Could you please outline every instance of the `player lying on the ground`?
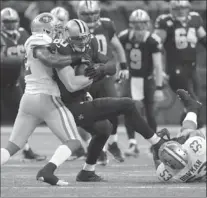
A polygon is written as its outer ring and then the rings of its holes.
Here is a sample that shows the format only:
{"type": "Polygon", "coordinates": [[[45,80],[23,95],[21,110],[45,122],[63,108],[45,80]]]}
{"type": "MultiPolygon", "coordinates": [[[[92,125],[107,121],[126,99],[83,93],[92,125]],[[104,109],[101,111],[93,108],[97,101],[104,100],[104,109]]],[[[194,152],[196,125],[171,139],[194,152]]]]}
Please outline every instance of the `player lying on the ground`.
{"type": "MultiPolygon", "coordinates": [[[[95,174],[95,167],[98,157],[110,134],[110,129],[107,129],[108,123],[108,119],[113,116],[125,115],[126,119],[128,119],[132,127],[153,145],[154,145],[156,158],[158,155],[158,150],[165,141],[156,134],[147,124],[142,117],[137,109],[134,101],[130,98],[111,98],[113,97],[95,99],[92,101],[84,101],[86,90],[83,89],[78,92],[71,93],[70,89],[67,90],[63,83],[59,83],[59,87],[61,91],[61,97],[66,106],[72,113],[78,126],[80,126],[93,135],[88,149],[88,153],[85,165],[76,178],[77,181],[104,181],[101,177],[95,174]],[[97,127],[98,122],[102,124],[102,128],[97,127]]],[[[57,51],[61,54],[67,55],[79,54],[85,52],[84,56],[87,57],[91,65],[84,65],[82,72],[87,76],[93,80],[93,82],[104,77],[105,75],[110,74],[110,64],[105,63],[100,64],[100,58],[102,57],[105,61],[105,56],[98,53],[97,42],[95,37],[90,38],[91,36],[87,26],[82,20],[73,19],[68,22],[65,27],[65,41],[57,44],[57,51]],[[97,63],[99,60],[99,64],[93,64],[97,63]]],[[[54,175],[54,171],[64,162],[62,159],[61,163],[55,163],[54,161],[50,161],[47,165],[40,170],[36,178],[43,181],[54,185],[53,178],[58,178],[54,175]]],[[[77,64],[71,64],[71,65],[59,70],[59,74],[63,75],[67,74],[69,79],[73,79],[75,76],[74,66],[77,64]]]]}
{"type": "MultiPolygon", "coordinates": [[[[168,182],[202,182],[206,181],[206,135],[199,130],[197,130],[197,115],[201,106],[201,104],[193,99],[185,90],[178,90],[177,93],[180,98],[183,102],[188,112],[183,122],[181,130],[177,137],[172,139],[161,146],[159,150],[159,155],[160,161],[155,159],[155,163],[157,170],[156,172],[158,177],[161,181],[168,182]]],[[[162,130],[161,136],[167,133],[169,137],[169,131],[162,130]]]]}

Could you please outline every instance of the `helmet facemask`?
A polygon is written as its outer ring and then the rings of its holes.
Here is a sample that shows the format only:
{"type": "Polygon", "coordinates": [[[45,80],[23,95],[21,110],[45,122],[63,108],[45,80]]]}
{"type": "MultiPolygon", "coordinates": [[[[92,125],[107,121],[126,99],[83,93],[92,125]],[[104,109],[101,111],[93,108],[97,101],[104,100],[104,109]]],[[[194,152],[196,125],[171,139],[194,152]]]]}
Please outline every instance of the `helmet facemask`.
{"type": "Polygon", "coordinates": [[[65,37],[67,41],[72,47],[75,51],[80,52],[84,52],[86,48],[86,47],[90,42],[91,38],[90,34],[85,34],[78,36],[70,36],[69,31],[68,33],[66,28],[65,37]]]}
{"type": "Polygon", "coordinates": [[[96,10],[96,11],[87,12],[83,11],[79,13],[79,19],[83,20],[86,23],[90,29],[94,29],[98,26],[100,18],[100,10],[96,10]]]}
{"type": "Polygon", "coordinates": [[[133,32],[134,36],[134,39],[139,42],[142,42],[146,34],[146,32],[150,30],[150,21],[130,21],[130,27],[133,32]]]}
{"type": "Polygon", "coordinates": [[[188,163],[188,154],[186,150],[182,147],[182,145],[177,142],[173,141],[168,141],[161,146],[159,150],[159,157],[162,162],[169,167],[174,170],[180,170],[184,168],[185,168],[188,163]]]}

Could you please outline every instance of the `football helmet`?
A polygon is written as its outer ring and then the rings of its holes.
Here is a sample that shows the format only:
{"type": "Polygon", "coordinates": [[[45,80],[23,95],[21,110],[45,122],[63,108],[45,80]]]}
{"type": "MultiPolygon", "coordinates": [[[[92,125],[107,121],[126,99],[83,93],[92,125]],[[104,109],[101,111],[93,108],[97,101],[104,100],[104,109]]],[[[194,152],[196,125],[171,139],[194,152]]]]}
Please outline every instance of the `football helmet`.
{"type": "Polygon", "coordinates": [[[56,38],[59,31],[58,26],[58,22],[57,18],[50,13],[48,12],[44,12],[46,13],[42,13],[36,16],[32,22],[31,26],[31,30],[32,34],[46,34],[52,38],[53,39],[55,39],[56,38]]]}
{"type": "Polygon", "coordinates": [[[160,147],[159,152],[158,154],[161,161],[166,165],[175,170],[180,170],[184,168],[188,163],[188,154],[186,150],[184,149],[183,149],[182,145],[175,141],[169,141],[165,143],[160,147]]]}
{"type": "Polygon", "coordinates": [[[82,0],[81,2],[80,0],[77,10],[78,18],[82,20],[87,24],[90,29],[94,29],[99,25],[100,21],[100,3],[99,1],[89,0],[82,0]]]}
{"type": "Polygon", "coordinates": [[[141,41],[144,37],[145,33],[150,30],[151,24],[151,20],[147,12],[143,10],[139,9],[137,9],[132,12],[129,18],[129,26],[134,33],[136,40],[141,41]]]}
{"type": "Polygon", "coordinates": [[[19,16],[16,10],[15,10],[11,8],[5,8],[1,10],[1,31],[3,31],[8,34],[11,35],[15,34],[16,33],[17,33],[19,26],[20,21],[19,16]]]}
{"type": "Polygon", "coordinates": [[[170,12],[175,19],[181,21],[181,22],[187,20],[187,18],[191,8],[191,5],[189,1],[187,0],[171,0],[169,4],[170,10],[170,12]]]}
{"type": "Polygon", "coordinates": [[[73,20],[68,21],[65,26],[65,31],[64,36],[65,34],[65,39],[72,47],[75,51],[80,52],[84,52],[91,39],[91,36],[90,31],[87,25],[84,21],[76,19],[71,19],[73,20]]]}

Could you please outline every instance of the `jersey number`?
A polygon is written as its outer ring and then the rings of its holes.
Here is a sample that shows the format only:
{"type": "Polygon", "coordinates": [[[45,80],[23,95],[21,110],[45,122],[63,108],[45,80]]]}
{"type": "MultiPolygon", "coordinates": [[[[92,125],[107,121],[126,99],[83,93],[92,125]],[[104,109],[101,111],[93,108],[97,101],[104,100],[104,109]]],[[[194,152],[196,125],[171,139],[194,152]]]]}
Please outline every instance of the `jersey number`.
{"type": "Polygon", "coordinates": [[[202,148],[202,145],[196,140],[195,140],[190,144],[190,147],[196,154],[199,150],[200,149],[202,148]]]}
{"type": "Polygon", "coordinates": [[[177,49],[184,49],[188,47],[188,45],[189,43],[191,47],[194,48],[196,47],[197,39],[196,32],[195,28],[190,28],[187,30],[184,28],[179,28],[175,30],[175,44],[177,49]]]}
{"type": "Polygon", "coordinates": [[[64,47],[65,47],[69,44],[62,39],[56,39],[52,42],[55,43],[57,47],[63,46],[64,47]]]}
{"type": "Polygon", "coordinates": [[[13,46],[8,48],[7,51],[7,56],[18,56],[26,54],[25,53],[25,49],[23,45],[19,45],[17,46],[13,46]]]}
{"type": "Polygon", "coordinates": [[[164,181],[167,181],[173,177],[172,174],[169,173],[167,169],[165,169],[161,174],[160,172],[160,177],[162,177],[164,181]]]}
{"type": "Polygon", "coordinates": [[[141,69],[142,63],[142,58],[141,51],[139,49],[135,49],[133,48],[130,52],[130,65],[132,69],[136,69],[137,70],[141,69]]]}
{"type": "Polygon", "coordinates": [[[97,34],[99,35],[95,35],[95,36],[98,41],[98,48],[99,52],[105,55],[107,55],[107,41],[105,36],[101,34],[97,34]]]}

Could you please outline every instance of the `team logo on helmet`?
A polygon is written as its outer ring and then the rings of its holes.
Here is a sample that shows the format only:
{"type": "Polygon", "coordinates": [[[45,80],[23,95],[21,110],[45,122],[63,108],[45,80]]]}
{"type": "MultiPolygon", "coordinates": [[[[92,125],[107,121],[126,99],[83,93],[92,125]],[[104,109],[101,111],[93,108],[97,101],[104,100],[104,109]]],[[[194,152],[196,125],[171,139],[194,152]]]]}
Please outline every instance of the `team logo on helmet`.
{"type": "Polygon", "coordinates": [[[46,15],[44,16],[43,16],[38,20],[41,22],[45,23],[49,23],[53,20],[52,16],[46,15]]]}

